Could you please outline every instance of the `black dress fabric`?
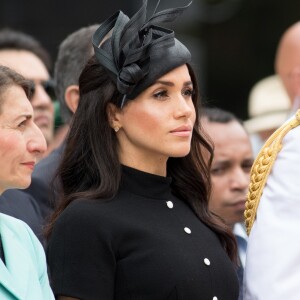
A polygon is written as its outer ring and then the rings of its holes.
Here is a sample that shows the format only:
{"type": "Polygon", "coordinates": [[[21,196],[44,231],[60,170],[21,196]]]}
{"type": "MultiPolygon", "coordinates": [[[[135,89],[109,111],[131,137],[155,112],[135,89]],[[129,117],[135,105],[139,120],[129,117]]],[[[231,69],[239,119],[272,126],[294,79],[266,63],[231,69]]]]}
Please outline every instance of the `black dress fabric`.
{"type": "Polygon", "coordinates": [[[118,195],[113,200],[77,200],[70,204],[61,215],[56,223],[48,245],[47,254],[53,290],[56,295],[62,295],[87,300],[101,299],[106,300],[158,300],[162,299],[173,300],[238,300],[238,281],[234,267],[224,251],[216,235],[198,219],[190,207],[171,193],[171,179],[146,173],[123,166],[123,181],[118,195]]]}

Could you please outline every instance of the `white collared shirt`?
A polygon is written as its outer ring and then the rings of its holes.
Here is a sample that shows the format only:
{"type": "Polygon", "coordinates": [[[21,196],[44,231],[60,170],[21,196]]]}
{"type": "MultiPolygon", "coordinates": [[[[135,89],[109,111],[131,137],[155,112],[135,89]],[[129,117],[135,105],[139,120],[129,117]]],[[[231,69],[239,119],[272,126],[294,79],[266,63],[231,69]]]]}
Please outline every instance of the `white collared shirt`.
{"type": "Polygon", "coordinates": [[[245,267],[246,258],[246,254],[248,238],[244,224],[240,223],[236,223],[233,228],[233,232],[237,240],[238,248],[238,252],[241,264],[244,269],[245,267]]]}

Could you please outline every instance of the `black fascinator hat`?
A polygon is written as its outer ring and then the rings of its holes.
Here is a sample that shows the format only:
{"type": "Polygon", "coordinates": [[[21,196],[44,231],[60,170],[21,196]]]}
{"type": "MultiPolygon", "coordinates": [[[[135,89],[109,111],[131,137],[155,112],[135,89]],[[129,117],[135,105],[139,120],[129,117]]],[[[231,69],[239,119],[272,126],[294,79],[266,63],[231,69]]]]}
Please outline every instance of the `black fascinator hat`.
{"type": "Polygon", "coordinates": [[[121,105],[121,108],[128,99],[133,99],[144,90],[155,82],[159,78],[173,69],[191,61],[191,55],[188,49],[179,41],[175,38],[174,31],[158,26],[158,24],[171,22],[187,8],[191,3],[184,7],[168,9],[160,12],[154,12],[153,16],[146,20],[146,16],[147,0],[143,0],[143,6],[138,10],[130,20],[122,11],[119,11],[103,22],[93,35],[93,44],[97,61],[107,70],[109,75],[115,83],[119,92],[124,95],[121,105]],[[103,40],[112,29],[112,36],[103,42],[103,40]]]}

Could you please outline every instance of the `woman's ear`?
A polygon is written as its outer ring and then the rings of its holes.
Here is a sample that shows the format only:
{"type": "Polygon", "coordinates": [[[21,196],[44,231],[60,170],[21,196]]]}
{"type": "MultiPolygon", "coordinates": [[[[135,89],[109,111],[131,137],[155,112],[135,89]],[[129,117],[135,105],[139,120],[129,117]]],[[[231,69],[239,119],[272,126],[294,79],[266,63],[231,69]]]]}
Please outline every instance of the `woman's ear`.
{"type": "Polygon", "coordinates": [[[70,109],[74,114],[77,109],[79,101],[79,86],[77,85],[69,85],[65,91],[65,101],[69,109],[70,109]]]}
{"type": "Polygon", "coordinates": [[[110,125],[116,132],[122,127],[121,118],[121,111],[117,106],[112,103],[108,103],[106,113],[107,111],[108,120],[110,125]]]}

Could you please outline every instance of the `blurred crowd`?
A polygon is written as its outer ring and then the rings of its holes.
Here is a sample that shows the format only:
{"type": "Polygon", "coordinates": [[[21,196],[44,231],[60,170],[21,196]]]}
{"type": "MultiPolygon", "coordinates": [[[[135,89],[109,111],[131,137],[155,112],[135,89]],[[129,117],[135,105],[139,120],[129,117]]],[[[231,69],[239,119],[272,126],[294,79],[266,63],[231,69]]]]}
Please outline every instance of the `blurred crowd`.
{"type": "MultiPolygon", "coordinates": [[[[157,299],[268,300],[299,299],[298,293],[300,248],[297,241],[299,221],[299,195],[300,131],[300,22],[286,29],[278,43],[273,74],[260,78],[250,91],[247,99],[249,119],[243,120],[220,107],[203,106],[198,98],[197,84],[190,66],[190,53],[167,29],[158,27],[164,15],[159,13],[145,23],[143,7],[131,20],[121,12],[102,23],[81,28],[70,34],[60,43],[54,63],[41,43],[27,33],[8,28],[0,29],[0,299],[52,299],[157,299]]],[[[166,14],[171,22],[183,9],[179,8],[166,14]]]]}

